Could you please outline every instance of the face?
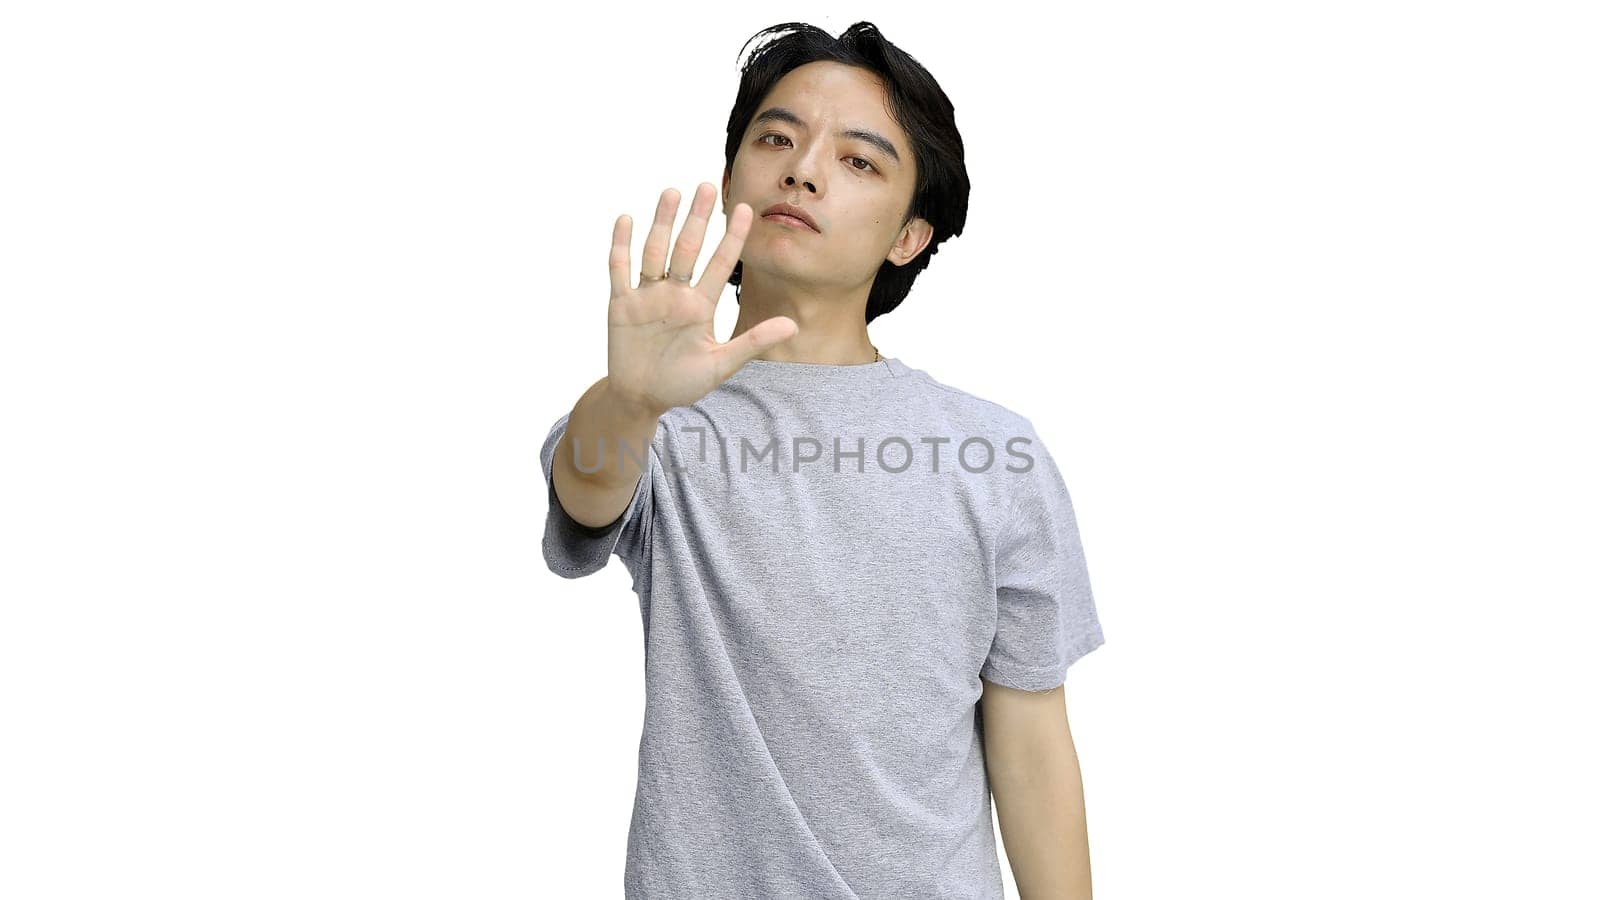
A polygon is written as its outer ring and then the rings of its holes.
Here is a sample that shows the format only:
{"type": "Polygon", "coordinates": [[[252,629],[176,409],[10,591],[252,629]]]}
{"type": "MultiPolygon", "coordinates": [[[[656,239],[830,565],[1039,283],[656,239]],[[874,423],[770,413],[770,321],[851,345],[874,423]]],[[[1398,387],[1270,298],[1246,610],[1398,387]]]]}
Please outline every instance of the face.
{"type": "Polygon", "coordinates": [[[903,225],[901,219],[912,197],[917,175],[909,140],[890,115],[885,91],[875,75],[860,68],[832,62],[814,62],[791,71],[780,80],[758,106],[735,155],[732,171],[723,177],[723,214],[741,202],[751,205],[754,216],[741,256],[747,281],[768,275],[847,288],[869,282],[885,260],[901,266],[915,257],[931,239],[931,225],[919,217],[903,225]],[[762,215],[767,208],[780,202],[800,207],[815,220],[816,230],[762,215]]]}

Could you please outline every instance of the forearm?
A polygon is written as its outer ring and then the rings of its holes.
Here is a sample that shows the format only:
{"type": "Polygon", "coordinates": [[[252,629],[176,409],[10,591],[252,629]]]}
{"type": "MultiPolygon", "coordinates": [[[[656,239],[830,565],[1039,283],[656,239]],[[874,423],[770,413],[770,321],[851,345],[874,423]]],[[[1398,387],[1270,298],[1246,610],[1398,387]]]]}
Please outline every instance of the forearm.
{"type": "Polygon", "coordinates": [[[991,774],[991,787],[1006,853],[1022,900],[1089,900],[1092,895],[1086,821],[1081,774],[1070,738],[1055,737],[1023,754],[999,775],[991,774]]]}
{"type": "Polygon", "coordinates": [[[643,407],[639,402],[618,395],[603,376],[577,400],[555,452],[552,475],[558,499],[571,517],[585,526],[599,527],[610,524],[625,510],[636,489],[661,413],[643,407]]]}

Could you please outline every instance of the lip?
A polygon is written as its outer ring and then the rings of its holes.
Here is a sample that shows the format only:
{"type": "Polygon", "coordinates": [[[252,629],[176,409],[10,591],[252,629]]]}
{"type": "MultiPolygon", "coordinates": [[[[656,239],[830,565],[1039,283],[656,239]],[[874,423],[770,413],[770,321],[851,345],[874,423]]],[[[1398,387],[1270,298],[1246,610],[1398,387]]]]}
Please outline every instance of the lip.
{"type": "Polygon", "coordinates": [[[798,218],[783,214],[772,214],[761,217],[765,220],[773,222],[787,227],[814,232],[815,230],[798,218]]]}
{"type": "Polygon", "coordinates": [[[762,214],[762,218],[793,227],[803,227],[815,232],[821,233],[811,215],[801,208],[785,203],[781,203],[768,207],[762,214]]]}

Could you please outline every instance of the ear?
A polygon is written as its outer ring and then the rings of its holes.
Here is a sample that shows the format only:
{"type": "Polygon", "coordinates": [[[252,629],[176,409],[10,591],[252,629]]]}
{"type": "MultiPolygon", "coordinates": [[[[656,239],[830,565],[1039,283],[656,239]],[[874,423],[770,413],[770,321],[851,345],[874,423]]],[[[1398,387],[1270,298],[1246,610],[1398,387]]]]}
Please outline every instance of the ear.
{"type": "Polygon", "coordinates": [[[897,266],[903,266],[920,254],[930,241],[934,227],[922,217],[916,217],[906,224],[896,241],[891,247],[886,259],[897,266]]]}
{"type": "Polygon", "coordinates": [[[727,202],[728,189],[731,179],[731,171],[725,169],[722,181],[721,191],[722,205],[722,211],[724,215],[728,215],[727,202]]]}

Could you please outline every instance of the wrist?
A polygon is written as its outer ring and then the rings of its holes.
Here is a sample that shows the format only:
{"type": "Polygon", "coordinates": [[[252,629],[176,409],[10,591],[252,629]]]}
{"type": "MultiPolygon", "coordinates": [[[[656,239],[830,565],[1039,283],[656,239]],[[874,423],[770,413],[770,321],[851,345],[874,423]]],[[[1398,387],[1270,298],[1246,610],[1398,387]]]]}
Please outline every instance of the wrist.
{"type": "Polygon", "coordinates": [[[622,414],[631,419],[659,418],[666,412],[647,398],[621,389],[611,382],[609,376],[602,379],[607,401],[622,414]]]}

